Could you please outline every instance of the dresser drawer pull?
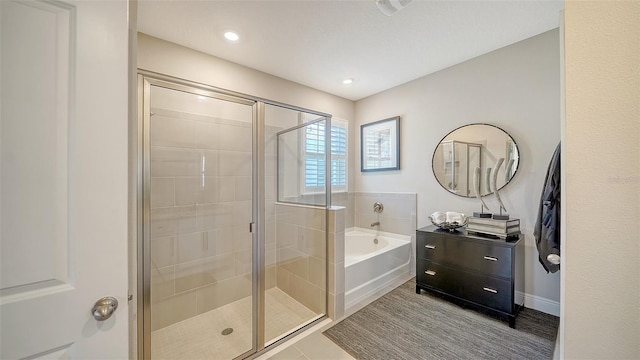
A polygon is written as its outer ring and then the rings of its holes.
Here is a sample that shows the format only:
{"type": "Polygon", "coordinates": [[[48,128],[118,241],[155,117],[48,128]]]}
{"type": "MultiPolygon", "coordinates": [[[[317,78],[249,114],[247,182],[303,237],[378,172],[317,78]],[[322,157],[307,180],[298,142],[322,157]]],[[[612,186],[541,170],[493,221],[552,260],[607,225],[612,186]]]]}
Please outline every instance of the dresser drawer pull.
{"type": "Polygon", "coordinates": [[[490,288],[486,287],[483,287],[483,291],[484,290],[488,292],[490,292],[496,294],[499,292],[495,289],[490,288]]]}
{"type": "Polygon", "coordinates": [[[484,259],[487,260],[494,261],[498,261],[498,258],[490,256],[484,256],[484,259]]]}
{"type": "Polygon", "coordinates": [[[425,248],[430,249],[434,249],[437,247],[434,245],[427,244],[426,246],[425,244],[425,248]]]}
{"type": "Polygon", "coordinates": [[[435,276],[436,274],[436,272],[431,270],[427,270],[426,269],[425,274],[432,276],[435,276]]]}

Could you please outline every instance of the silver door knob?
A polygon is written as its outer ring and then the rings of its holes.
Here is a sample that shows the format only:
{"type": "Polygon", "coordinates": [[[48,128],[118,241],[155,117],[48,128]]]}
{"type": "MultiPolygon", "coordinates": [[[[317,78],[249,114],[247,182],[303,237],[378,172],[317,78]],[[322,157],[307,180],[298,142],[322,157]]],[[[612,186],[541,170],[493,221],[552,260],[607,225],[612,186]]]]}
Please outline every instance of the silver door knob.
{"type": "Polygon", "coordinates": [[[93,307],[91,311],[93,317],[98,321],[103,321],[109,319],[118,307],[118,302],[116,298],[112,297],[103,297],[96,302],[93,307]]]}

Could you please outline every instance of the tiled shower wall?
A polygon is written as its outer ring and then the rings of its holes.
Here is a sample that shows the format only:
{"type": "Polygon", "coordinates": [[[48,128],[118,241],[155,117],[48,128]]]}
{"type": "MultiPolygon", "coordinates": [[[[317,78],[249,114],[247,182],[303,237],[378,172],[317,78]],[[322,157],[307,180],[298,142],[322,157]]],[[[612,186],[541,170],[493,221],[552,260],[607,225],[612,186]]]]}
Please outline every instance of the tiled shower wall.
{"type": "Polygon", "coordinates": [[[282,204],[276,204],[276,284],[278,288],[316,313],[324,313],[325,309],[326,290],[326,265],[327,261],[325,219],[326,210],[322,208],[282,204]]]}
{"type": "Polygon", "coordinates": [[[337,206],[344,207],[344,220],[345,228],[351,228],[355,226],[355,192],[333,192],[331,196],[331,200],[332,206],[337,206]]]}
{"type": "Polygon", "coordinates": [[[252,140],[251,123],[176,112],[160,109],[152,109],[151,146],[151,197],[152,317],[154,330],[213,309],[251,294],[251,235],[248,231],[248,225],[252,218],[251,189],[252,140]]]}

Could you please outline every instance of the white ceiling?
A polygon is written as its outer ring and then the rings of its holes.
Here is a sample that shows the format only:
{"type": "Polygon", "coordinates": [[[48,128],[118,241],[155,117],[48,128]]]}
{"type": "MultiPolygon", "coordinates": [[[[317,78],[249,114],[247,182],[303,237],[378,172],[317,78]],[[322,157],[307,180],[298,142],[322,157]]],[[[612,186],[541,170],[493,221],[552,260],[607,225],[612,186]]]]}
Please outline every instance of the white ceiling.
{"type": "Polygon", "coordinates": [[[268,73],[352,100],[357,100],[549,30],[558,27],[560,10],[564,9],[564,0],[535,1],[514,0],[504,1],[449,1],[415,0],[402,10],[390,17],[383,15],[377,8],[374,0],[334,0],[242,1],[138,0],[138,28],[141,32],[176,43],[268,73]],[[224,39],[223,32],[230,29],[236,31],[241,37],[237,43],[231,43],[224,39]],[[352,85],[341,84],[344,78],[355,78],[352,85]]]}

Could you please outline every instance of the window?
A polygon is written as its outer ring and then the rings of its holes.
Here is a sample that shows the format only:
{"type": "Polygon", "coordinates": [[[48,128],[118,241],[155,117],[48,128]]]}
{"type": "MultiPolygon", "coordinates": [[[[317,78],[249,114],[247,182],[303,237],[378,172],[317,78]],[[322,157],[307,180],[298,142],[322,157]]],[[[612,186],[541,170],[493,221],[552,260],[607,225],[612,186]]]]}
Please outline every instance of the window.
{"type": "MultiPolygon", "coordinates": [[[[304,185],[305,193],[319,192],[324,191],[325,183],[325,122],[321,121],[309,125],[305,127],[304,140],[305,156],[304,179],[304,185]]],[[[331,185],[333,191],[346,191],[347,187],[347,123],[346,121],[333,118],[331,132],[331,185]]]]}

